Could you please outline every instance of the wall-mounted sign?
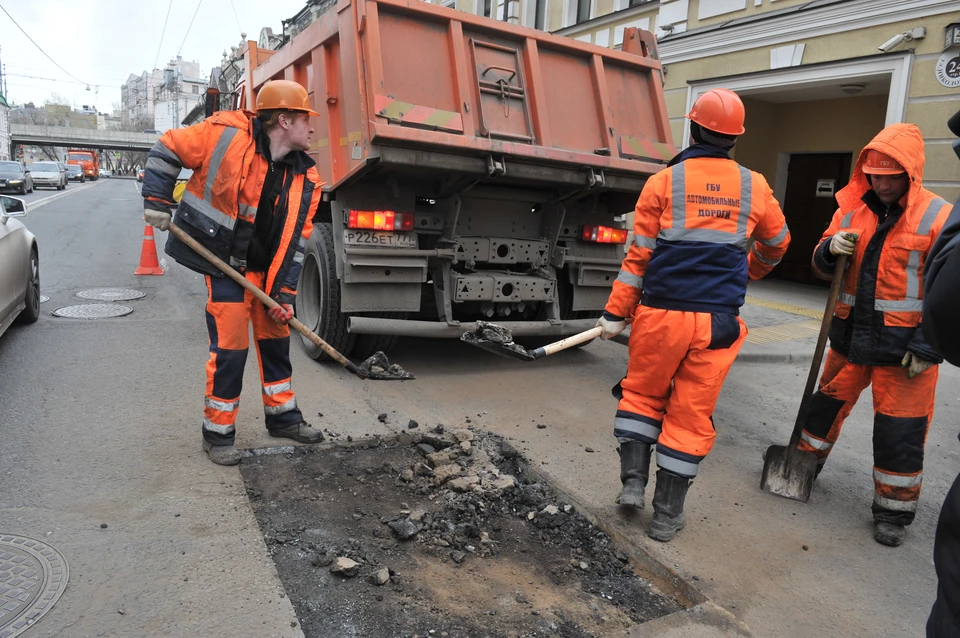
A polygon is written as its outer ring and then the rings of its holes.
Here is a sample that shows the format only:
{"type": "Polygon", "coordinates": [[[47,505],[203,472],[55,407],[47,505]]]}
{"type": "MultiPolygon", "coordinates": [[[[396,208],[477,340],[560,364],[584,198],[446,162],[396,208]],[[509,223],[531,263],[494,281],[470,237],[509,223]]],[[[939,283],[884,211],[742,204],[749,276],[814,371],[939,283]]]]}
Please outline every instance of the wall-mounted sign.
{"type": "Polygon", "coordinates": [[[940,57],[936,65],[935,71],[937,79],[941,84],[949,88],[956,88],[960,87],[960,49],[951,49],[944,52],[940,57]]]}
{"type": "Polygon", "coordinates": [[[950,49],[952,47],[956,47],[960,46],[960,23],[952,23],[945,28],[944,43],[944,50],[950,49]]]}
{"type": "Polygon", "coordinates": [[[823,179],[817,181],[816,197],[832,198],[834,196],[836,180],[834,179],[823,179]]]}

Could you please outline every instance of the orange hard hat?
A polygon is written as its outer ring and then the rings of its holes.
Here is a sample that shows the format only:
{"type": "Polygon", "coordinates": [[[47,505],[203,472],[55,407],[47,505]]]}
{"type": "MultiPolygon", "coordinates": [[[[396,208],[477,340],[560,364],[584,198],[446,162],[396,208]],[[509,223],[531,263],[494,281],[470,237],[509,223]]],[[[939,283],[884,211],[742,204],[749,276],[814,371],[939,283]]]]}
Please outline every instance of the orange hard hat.
{"type": "Polygon", "coordinates": [[[893,158],[888,155],[876,150],[868,149],[862,168],[863,172],[867,174],[882,175],[896,175],[906,172],[905,168],[893,158]]]}
{"type": "Polygon", "coordinates": [[[727,89],[719,88],[709,90],[698,98],[686,117],[704,128],[721,134],[737,136],[744,133],[745,107],[737,94],[727,89]]]}
{"type": "Polygon", "coordinates": [[[256,112],[277,109],[306,112],[313,116],[320,115],[311,109],[309,96],[303,86],[296,82],[288,80],[274,80],[266,83],[259,91],[256,102],[256,112]]]}

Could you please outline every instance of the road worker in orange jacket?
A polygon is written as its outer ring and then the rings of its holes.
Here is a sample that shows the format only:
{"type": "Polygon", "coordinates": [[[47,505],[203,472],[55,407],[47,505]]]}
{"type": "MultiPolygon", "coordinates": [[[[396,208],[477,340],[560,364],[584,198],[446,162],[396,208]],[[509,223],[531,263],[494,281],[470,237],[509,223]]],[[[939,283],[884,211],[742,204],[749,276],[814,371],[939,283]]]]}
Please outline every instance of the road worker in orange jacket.
{"type": "Polygon", "coordinates": [[[764,177],[733,162],[728,153],[744,130],[745,107],[735,92],[716,88],[699,97],[689,114],[693,143],[646,183],[635,209],[634,238],[599,323],[607,340],[624,330],[627,318],[632,318],[627,375],[613,391],[619,400],[613,432],[620,444],[622,490],[617,503],[642,508],[652,449],[656,444],[658,469],[653,503],[654,513],[649,535],[656,540],[668,542],[684,524],[683,504],[690,482],[697,474],[699,465],[711,449],[716,435],[712,415],[724,380],[748,332],[738,313],[745,299],[747,281],[764,277],[785,254],[790,238],[784,216],[764,177]]]}
{"type": "Polygon", "coordinates": [[[176,225],[271,296],[282,307],[269,310],[237,283],[227,277],[171,234],[165,252],[183,265],[205,275],[208,294],[205,316],[210,339],[204,414],[202,421],[203,448],[215,464],[234,465],[241,459],[233,444],[244,368],[248,352],[251,322],[260,366],[261,387],[266,426],[270,435],[312,444],[323,440],[323,435],[304,420],[291,385],[292,369],[289,357],[289,326],[306,241],[312,233],[312,218],[321,198],[321,181],[312,161],[305,153],[310,145],[312,111],[306,90],[296,82],[279,80],[266,83],[257,96],[256,115],[245,111],[219,112],[196,126],[166,131],[149,153],[142,191],[145,221],[163,231],[170,225],[176,179],[183,167],[194,169],[176,211],[176,225]]]}
{"type": "Polygon", "coordinates": [[[839,208],[813,254],[813,268],[822,278],[831,278],[839,254],[851,256],[830,330],[830,346],[818,390],[809,401],[799,448],[817,455],[821,470],[861,392],[872,383],[874,411],[874,497],[875,541],[886,545],[899,546],[915,514],[922,481],[924,446],[934,407],[935,390],[941,357],[924,339],[921,327],[923,304],[923,268],[932,245],[953,207],[923,187],[924,143],[919,129],[911,124],[894,124],[882,130],[860,154],[850,183],[835,195],[839,208]]]}

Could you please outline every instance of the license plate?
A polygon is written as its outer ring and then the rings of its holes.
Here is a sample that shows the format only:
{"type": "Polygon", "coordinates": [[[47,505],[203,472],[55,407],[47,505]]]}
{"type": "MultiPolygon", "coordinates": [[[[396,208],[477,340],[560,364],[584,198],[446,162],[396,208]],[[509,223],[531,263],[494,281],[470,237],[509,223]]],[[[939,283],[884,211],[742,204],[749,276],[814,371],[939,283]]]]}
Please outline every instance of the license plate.
{"type": "Polygon", "coordinates": [[[344,229],[344,243],[351,245],[372,246],[398,248],[417,248],[417,239],[415,233],[398,233],[386,231],[376,231],[353,229],[344,229]]]}

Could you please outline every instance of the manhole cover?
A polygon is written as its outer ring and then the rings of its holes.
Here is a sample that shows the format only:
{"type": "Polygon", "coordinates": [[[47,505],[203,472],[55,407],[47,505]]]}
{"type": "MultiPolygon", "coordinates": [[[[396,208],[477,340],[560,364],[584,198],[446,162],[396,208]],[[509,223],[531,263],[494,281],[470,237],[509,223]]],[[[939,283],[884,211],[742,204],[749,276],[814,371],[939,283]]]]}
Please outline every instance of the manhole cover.
{"type": "Polygon", "coordinates": [[[137,290],[118,288],[98,288],[82,291],[77,293],[77,297],[94,300],[107,301],[111,302],[116,301],[132,300],[144,297],[146,293],[137,290]]]}
{"type": "Polygon", "coordinates": [[[44,303],[48,301],[49,301],[50,298],[48,296],[42,295],[41,294],[39,301],[41,302],[39,303],[44,303]]]}
{"type": "Polygon", "coordinates": [[[133,309],[127,306],[115,304],[104,304],[84,304],[80,305],[63,307],[53,311],[54,315],[59,317],[85,319],[95,319],[119,317],[132,313],[133,309]]]}
{"type": "Polygon", "coordinates": [[[57,601],[65,589],[69,576],[68,564],[60,552],[46,543],[22,536],[0,534],[0,638],[12,638],[21,634],[38,621],[57,601]]]}

